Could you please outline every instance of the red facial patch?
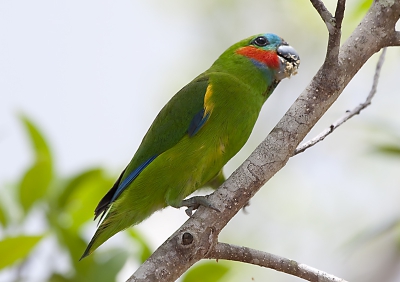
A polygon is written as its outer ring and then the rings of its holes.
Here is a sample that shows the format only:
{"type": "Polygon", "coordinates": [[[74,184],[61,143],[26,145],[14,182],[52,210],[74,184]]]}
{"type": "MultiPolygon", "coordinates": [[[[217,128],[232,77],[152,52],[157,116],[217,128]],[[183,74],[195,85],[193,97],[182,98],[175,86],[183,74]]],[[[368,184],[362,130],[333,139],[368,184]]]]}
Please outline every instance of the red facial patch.
{"type": "Polygon", "coordinates": [[[272,68],[277,68],[281,65],[280,64],[278,56],[275,51],[268,51],[256,48],[257,47],[251,46],[247,46],[241,48],[236,51],[236,53],[242,55],[260,62],[266,65],[267,67],[272,68]]]}

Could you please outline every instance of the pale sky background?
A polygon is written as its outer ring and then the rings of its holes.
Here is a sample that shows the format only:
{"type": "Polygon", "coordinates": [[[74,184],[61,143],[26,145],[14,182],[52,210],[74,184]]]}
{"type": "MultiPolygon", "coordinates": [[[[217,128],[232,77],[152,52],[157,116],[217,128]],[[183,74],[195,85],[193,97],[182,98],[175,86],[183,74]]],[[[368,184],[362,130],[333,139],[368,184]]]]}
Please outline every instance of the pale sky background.
{"type": "MultiPolygon", "coordinates": [[[[256,33],[273,32],[282,37],[297,50],[301,58],[299,74],[291,79],[283,81],[265,105],[250,140],[239,154],[227,165],[225,172],[229,175],[265,137],[305,87],[323,62],[327,35],[324,25],[308,1],[216,1],[153,0],[145,1],[0,1],[0,187],[19,178],[32,160],[29,144],[17,115],[23,112],[38,125],[49,141],[59,174],[67,176],[95,166],[101,166],[117,176],[129,161],[156,114],[174,93],[211,65],[224,50],[237,41],[256,33]]],[[[383,157],[373,153],[373,146],[382,142],[396,142],[395,136],[400,136],[399,92],[400,48],[388,50],[377,94],[371,107],[344,125],[322,143],[294,158],[253,198],[247,214],[239,213],[221,234],[221,241],[256,248],[296,260],[352,281],[376,281],[374,274],[385,269],[386,261],[392,261],[395,242],[389,239],[355,250],[346,248],[346,244],[359,232],[395,218],[399,213],[400,189],[399,160],[383,157]]],[[[377,59],[376,54],[360,72],[308,137],[314,136],[365,99],[370,89],[377,59]]],[[[185,211],[169,208],[156,214],[138,226],[155,248],[186,220],[185,211]]],[[[266,281],[301,281],[296,278],[267,269],[237,264],[238,270],[226,281],[266,281]]],[[[124,282],[138,265],[126,264],[119,277],[124,282]]],[[[38,266],[29,281],[42,281],[46,272],[38,266]]],[[[357,22],[348,20],[345,24],[344,38],[356,26],[357,22]]],[[[397,265],[397,274],[385,281],[399,281],[400,271],[397,265]]],[[[118,244],[123,234],[110,239],[110,244],[118,244]]],[[[88,241],[95,228],[94,222],[88,229],[88,241]]],[[[347,12],[351,13],[355,1],[349,1],[347,12]]]]}

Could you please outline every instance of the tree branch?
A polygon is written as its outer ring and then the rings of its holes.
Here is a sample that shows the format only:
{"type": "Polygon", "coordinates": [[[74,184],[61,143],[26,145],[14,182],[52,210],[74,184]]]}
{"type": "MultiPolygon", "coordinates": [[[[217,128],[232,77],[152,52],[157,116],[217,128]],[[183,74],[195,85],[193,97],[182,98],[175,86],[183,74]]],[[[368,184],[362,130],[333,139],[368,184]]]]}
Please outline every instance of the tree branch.
{"type": "Polygon", "coordinates": [[[245,247],[237,246],[224,243],[218,243],[213,249],[205,258],[212,259],[222,259],[247,263],[269,268],[299,277],[312,282],[318,282],[322,281],[329,282],[347,282],[347,281],[311,267],[286,258],[281,257],[276,255],[245,247]]]}
{"type": "Polygon", "coordinates": [[[400,46],[400,32],[398,31],[394,31],[391,37],[389,43],[388,41],[388,46],[400,46]]]}
{"type": "Polygon", "coordinates": [[[345,0],[338,0],[334,18],[332,15],[327,9],[322,1],[318,0],[309,0],[320,15],[323,20],[324,21],[329,33],[326,61],[327,64],[336,62],[339,54],[340,41],[341,35],[341,27],[344,16],[345,6],[345,0]]]}
{"type": "MultiPolygon", "coordinates": [[[[336,100],[353,77],[369,58],[383,47],[388,46],[391,41],[391,35],[400,16],[400,1],[375,0],[367,14],[340,49],[337,60],[325,62],[306,88],[266,138],[247,159],[208,199],[220,212],[202,207],[191,217],[155,251],[151,257],[128,279],[129,282],[138,281],[174,281],[192,265],[212,252],[213,248],[217,243],[218,235],[235,214],[244,206],[257,191],[285,165],[299,144],[316,123],[336,100]]],[[[337,9],[338,16],[343,12],[337,9]]],[[[339,0],[338,6],[345,1],[339,0]]],[[[333,50],[340,46],[333,46],[333,50]]]]}
{"type": "Polygon", "coordinates": [[[329,11],[325,6],[323,2],[319,0],[309,0],[320,15],[322,19],[325,23],[328,30],[329,34],[333,33],[334,25],[335,27],[335,20],[332,15],[329,11]]]}
{"type": "Polygon", "coordinates": [[[378,61],[375,72],[373,80],[373,84],[371,89],[364,103],[362,103],[351,111],[347,111],[345,115],[330,125],[330,127],[326,129],[318,135],[312,139],[299,146],[294,152],[293,156],[303,152],[309,148],[322,141],[329,135],[337,128],[351,118],[356,115],[360,113],[360,112],[371,104],[372,99],[376,93],[379,80],[380,72],[383,64],[386,51],[386,47],[383,49],[378,61]]]}
{"type": "Polygon", "coordinates": [[[344,17],[345,5],[346,0],[338,0],[335,13],[334,22],[334,27],[333,29],[329,31],[329,35],[327,51],[326,60],[325,62],[327,65],[336,63],[338,59],[339,53],[340,44],[341,36],[341,30],[342,22],[344,17]]]}

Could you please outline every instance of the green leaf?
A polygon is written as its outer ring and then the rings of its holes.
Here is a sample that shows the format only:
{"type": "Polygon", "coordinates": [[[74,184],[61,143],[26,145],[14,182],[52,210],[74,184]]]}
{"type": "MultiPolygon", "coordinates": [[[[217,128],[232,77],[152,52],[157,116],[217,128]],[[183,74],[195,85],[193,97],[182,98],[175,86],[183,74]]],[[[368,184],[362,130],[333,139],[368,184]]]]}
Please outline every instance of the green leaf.
{"type": "Polygon", "coordinates": [[[96,263],[92,265],[88,274],[83,277],[79,281],[93,282],[104,281],[116,281],[116,277],[119,272],[123,266],[128,256],[128,254],[120,249],[114,252],[109,250],[108,254],[110,258],[106,260],[101,261],[100,259],[96,260],[96,263]],[[114,253],[110,256],[110,253],[114,253]]]}
{"type": "Polygon", "coordinates": [[[93,260],[93,255],[81,261],[79,260],[88,243],[81,238],[81,227],[89,220],[93,218],[93,212],[98,202],[111,186],[114,180],[106,176],[103,170],[99,169],[93,169],[81,173],[72,177],[59,189],[60,193],[50,200],[50,208],[47,213],[48,220],[51,227],[55,232],[59,242],[69,253],[75,270],[81,273],[87,271],[93,260]]]}
{"type": "Polygon", "coordinates": [[[51,168],[49,163],[44,161],[39,161],[32,166],[26,173],[23,178],[19,186],[19,194],[20,202],[25,211],[28,211],[36,201],[41,199],[45,196],[52,179],[52,173],[51,168]]]}
{"type": "Polygon", "coordinates": [[[104,174],[103,170],[99,168],[94,168],[96,169],[91,169],[83,172],[71,178],[67,183],[64,188],[61,189],[62,193],[58,196],[56,208],[64,209],[69,203],[71,199],[71,195],[73,195],[77,190],[81,189],[85,189],[87,183],[93,181],[93,179],[99,178],[104,179],[104,174]]]}
{"type": "MultiPolygon", "coordinates": [[[[51,226],[53,227],[59,243],[69,254],[70,258],[70,262],[72,263],[72,268],[77,276],[86,277],[91,270],[91,269],[96,262],[94,258],[103,257],[98,252],[93,255],[91,255],[80,261],[80,259],[87,245],[87,242],[81,238],[80,234],[74,230],[60,226],[51,226]]],[[[89,280],[80,279],[76,277],[75,278],[68,275],[69,281],[87,281],[89,280]]],[[[108,252],[104,254],[108,256],[108,252]]],[[[59,278],[58,276],[53,279],[59,278]]]]}
{"type": "Polygon", "coordinates": [[[392,145],[381,145],[377,146],[377,151],[384,154],[388,155],[397,156],[399,157],[400,155],[400,146],[392,145]]]}
{"type": "Polygon", "coordinates": [[[135,228],[130,228],[129,230],[128,228],[128,233],[135,241],[139,246],[139,251],[138,255],[139,257],[140,263],[143,263],[152,253],[152,251],[145,239],[135,228]]]}
{"type": "Polygon", "coordinates": [[[50,150],[43,136],[34,124],[25,116],[21,115],[20,118],[30,139],[35,156],[34,164],[28,169],[19,185],[19,198],[24,210],[28,211],[36,201],[41,199],[45,196],[53,176],[52,160],[50,150]]]}
{"type": "Polygon", "coordinates": [[[74,269],[73,273],[69,273],[65,276],[58,274],[53,274],[49,281],[50,282],[79,282],[83,281],[88,282],[111,281],[116,281],[116,277],[123,266],[128,256],[126,252],[122,250],[116,250],[112,249],[102,255],[95,254],[98,259],[94,260],[91,255],[78,263],[79,267],[74,269]]]}
{"type": "Polygon", "coordinates": [[[359,0],[357,4],[356,3],[356,7],[353,11],[350,16],[351,17],[355,19],[365,15],[371,6],[373,2],[373,0],[359,0]]]}
{"type": "Polygon", "coordinates": [[[58,241],[68,252],[70,256],[71,262],[73,264],[73,268],[77,271],[84,272],[87,268],[90,263],[92,263],[93,257],[89,257],[82,261],[78,261],[86,248],[87,242],[82,239],[77,232],[68,228],[64,228],[63,226],[53,226],[55,229],[58,241]]]}
{"type": "Polygon", "coordinates": [[[57,273],[55,273],[49,278],[48,282],[69,282],[74,280],[65,277],[57,273]]]}
{"type": "Polygon", "coordinates": [[[206,262],[208,263],[204,263],[198,264],[193,267],[187,272],[186,273],[182,281],[185,282],[215,282],[219,281],[226,275],[229,270],[230,269],[226,266],[222,265],[215,262],[206,262]]]}
{"type": "Polygon", "coordinates": [[[58,214],[59,220],[58,224],[64,225],[71,224],[70,228],[78,232],[79,228],[90,219],[92,219],[94,214],[94,209],[99,201],[111,187],[114,181],[115,180],[105,176],[104,170],[97,169],[93,170],[90,170],[75,177],[69,182],[58,199],[58,206],[57,209],[61,210],[58,214]]]}
{"type": "Polygon", "coordinates": [[[22,122],[28,134],[34,151],[36,156],[36,160],[46,159],[47,160],[51,162],[51,153],[46,141],[43,136],[42,134],[34,124],[33,122],[29,120],[29,118],[23,115],[20,115],[20,119],[22,122]]]}
{"type": "Polygon", "coordinates": [[[33,248],[40,240],[44,236],[17,236],[19,237],[7,238],[3,239],[0,243],[0,254],[2,254],[0,257],[0,269],[5,267],[10,266],[20,259],[24,259],[31,251],[33,248]]]}
{"type": "Polygon", "coordinates": [[[8,219],[3,206],[1,204],[0,206],[0,222],[2,226],[6,226],[8,222],[8,219]]]}

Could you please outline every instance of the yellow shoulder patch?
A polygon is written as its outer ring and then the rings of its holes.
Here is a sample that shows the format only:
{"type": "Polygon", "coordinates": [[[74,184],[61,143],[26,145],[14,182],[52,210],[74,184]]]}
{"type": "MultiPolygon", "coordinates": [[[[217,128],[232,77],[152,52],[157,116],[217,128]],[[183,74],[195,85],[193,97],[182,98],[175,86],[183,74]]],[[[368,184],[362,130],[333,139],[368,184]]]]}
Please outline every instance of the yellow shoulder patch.
{"type": "Polygon", "coordinates": [[[204,110],[205,108],[204,116],[208,115],[206,114],[211,114],[214,107],[214,103],[212,101],[212,94],[213,94],[212,90],[212,86],[210,83],[207,88],[206,93],[204,97],[204,110]]]}

